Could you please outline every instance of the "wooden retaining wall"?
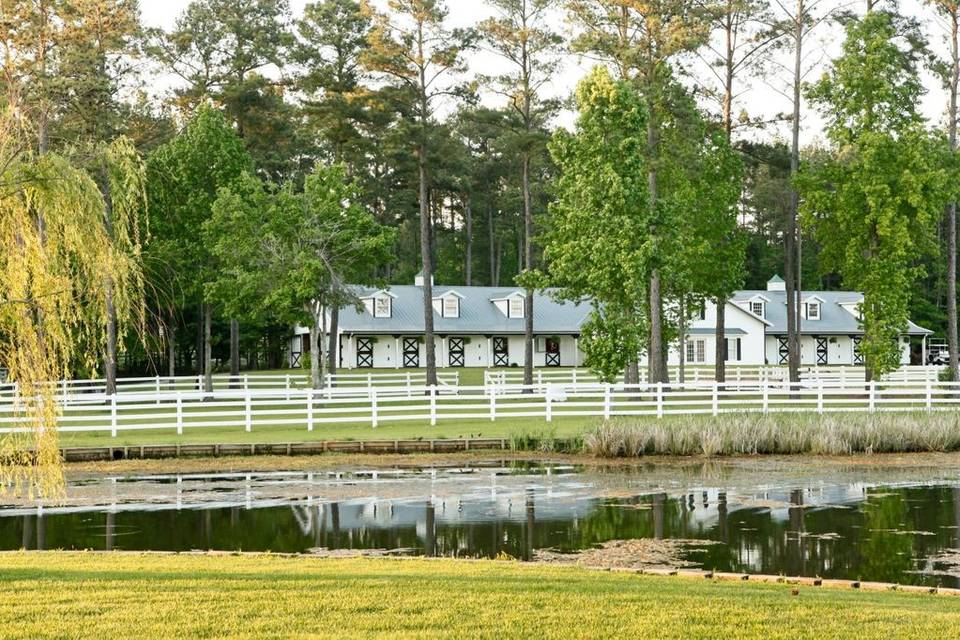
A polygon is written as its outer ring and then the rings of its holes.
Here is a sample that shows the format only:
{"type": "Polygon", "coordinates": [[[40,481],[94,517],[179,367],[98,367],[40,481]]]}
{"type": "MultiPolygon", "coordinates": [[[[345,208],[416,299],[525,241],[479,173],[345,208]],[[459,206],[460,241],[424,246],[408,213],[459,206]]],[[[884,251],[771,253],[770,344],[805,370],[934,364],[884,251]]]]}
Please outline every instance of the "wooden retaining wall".
{"type": "Polygon", "coordinates": [[[61,449],[65,462],[103,461],[129,459],[155,459],[189,457],[251,456],[266,455],[315,455],[329,453],[443,453],[479,450],[506,450],[511,447],[507,438],[466,438],[462,439],[413,439],[409,440],[323,441],[291,443],[211,444],[142,445],[118,446],[74,447],[61,449]]]}

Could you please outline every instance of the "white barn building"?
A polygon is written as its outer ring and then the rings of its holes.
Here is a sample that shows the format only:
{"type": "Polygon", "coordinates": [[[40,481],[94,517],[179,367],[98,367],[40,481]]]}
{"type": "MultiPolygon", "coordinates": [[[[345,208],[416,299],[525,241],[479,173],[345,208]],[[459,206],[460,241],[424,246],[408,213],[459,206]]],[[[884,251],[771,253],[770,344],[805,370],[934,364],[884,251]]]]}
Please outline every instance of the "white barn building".
{"type": "MultiPolygon", "coordinates": [[[[524,365],[524,290],[515,287],[433,286],[435,345],[438,367],[508,367],[524,365]]],[[[341,368],[417,368],[425,365],[422,281],[419,277],[414,285],[394,285],[384,289],[353,286],[363,308],[348,307],[340,310],[337,360],[341,368]]],[[[733,365],[786,365],[786,294],[783,281],[775,276],[764,291],[737,291],[726,304],[726,361],[733,365]]],[[[862,334],[857,310],[864,296],[855,292],[811,292],[802,292],[801,347],[803,365],[863,365],[858,347],[862,334]]],[[[583,354],[579,347],[580,330],[592,310],[589,304],[555,301],[548,292],[534,295],[534,367],[570,367],[583,365],[583,354]]],[[[712,365],[715,361],[715,305],[709,302],[689,324],[685,342],[686,362],[692,365],[712,365]]],[[[301,366],[303,355],[310,352],[309,330],[297,326],[290,342],[290,366],[301,366]]],[[[924,341],[932,332],[911,323],[900,340],[903,364],[910,364],[912,337],[924,341]]],[[[678,345],[671,346],[668,363],[679,364],[678,345]]]]}

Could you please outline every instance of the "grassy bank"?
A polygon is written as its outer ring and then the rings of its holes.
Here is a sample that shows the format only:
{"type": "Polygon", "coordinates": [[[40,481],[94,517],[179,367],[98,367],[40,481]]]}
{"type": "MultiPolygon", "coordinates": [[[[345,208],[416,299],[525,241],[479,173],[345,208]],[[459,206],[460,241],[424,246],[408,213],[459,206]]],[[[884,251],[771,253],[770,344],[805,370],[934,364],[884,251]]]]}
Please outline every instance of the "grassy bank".
{"type": "Polygon", "coordinates": [[[584,435],[584,449],[591,454],[604,457],[635,457],[647,455],[705,456],[775,454],[845,455],[869,453],[947,452],[960,450],[960,412],[922,412],[918,413],[770,414],[730,414],[723,416],[690,416],[662,421],[622,419],[609,420],[584,435]]]}
{"type": "Polygon", "coordinates": [[[860,592],[818,587],[802,588],[793,596],[789,586],[642,576],[507,562],[408,561],[360,559],[330,560],[260,556],[187,556],[69,553],[0,553],[0,629],[6,638],[94,637],[100,640],[133,637],[408,637],[462,637],[819,638],[902,638],[941,637],[960,622],[960,598],[891,592],[860,592]]]}

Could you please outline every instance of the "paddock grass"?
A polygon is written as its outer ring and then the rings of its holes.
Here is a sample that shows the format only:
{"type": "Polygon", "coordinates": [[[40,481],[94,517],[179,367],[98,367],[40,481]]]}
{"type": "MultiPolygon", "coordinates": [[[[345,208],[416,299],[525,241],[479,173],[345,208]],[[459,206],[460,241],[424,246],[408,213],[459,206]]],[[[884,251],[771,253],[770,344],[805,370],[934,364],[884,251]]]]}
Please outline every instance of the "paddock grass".
{"type": "Polygon", "coordinates": [[[137,431],[120,431],[114,439],[109,432],[64,432],[59,435],[61,447],[108,446],[127,446],[155,444],[277,443],[331,440],[377,440],[416,439],[541,437],[574,438],[586,433],[598,420],[590,417],[555,418],[550,424],[542,418],[504,418],[493,422],[489,420],[445,420],[432,427],[428,421],[413,421],[383,424],[373,429],[368,423],[317,425],[312,432],[301,426],[259,424],[250,432],[246,432],[242,423],[225,426],[184,429],[183,435],[178,435],[175,428],[137,431]]]}
{"type": "Polygon", "coordinates": [[[691,578],[646,576],[500,561],[329,559],[257,556],[64,553],[15,553],[0,554],[0,631],[5,638],[129,638],[402,637],[673,638],[814,639],[854,637],[868,639],[946,637],[960,622],[960,597],[890,592],[860,592],[827,587],[799,587],[797,596],[788,585],[717,582],[691,578]]]}

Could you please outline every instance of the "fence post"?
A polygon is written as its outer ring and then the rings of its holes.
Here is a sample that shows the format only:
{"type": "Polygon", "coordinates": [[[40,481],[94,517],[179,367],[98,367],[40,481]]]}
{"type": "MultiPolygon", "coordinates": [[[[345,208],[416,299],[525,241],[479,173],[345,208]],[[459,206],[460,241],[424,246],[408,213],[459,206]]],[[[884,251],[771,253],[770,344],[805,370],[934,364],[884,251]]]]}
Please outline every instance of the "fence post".
{"type": "Polygon", "coordinates": [[[245,428],[246,432],[252,432],[252,401],[251,394],[248,389],[245,393],[245,428]]]}
{"type": "Polygon", "coordinates": [[[430,397],[430,414],[431,426],[435,426],[437,422],[436,401],[437,389],[436,385],[431,385],[429,389],[430,397]]]}
{"type": "Polygon", "coordinates": [[[117,437],[117,399],[116,394],[111,394],[111,437],[117,437]]]}
{"type": "Polygon", "coordinates": [[[818,380],[817,395],[817,408],[818,414],[823,414],[824,408],[824,397],[823,390],[824,392],[823,382],[822,378],[818,380]]]}
{"type": "Polygon", "coordinates": [[[575,366],[572,370],[572,384],[575,386],[577,383],[577,369],[575,366]]]}
{"type": "Polygon", "coordinates": [[[412,397],[412,392],[411,390],[412,386],[412,382],[411,373],[407,371],[406,375],[407,397],[410,398],[412,397]]]}
{"type": "Polygon", "coordinates": [[[489,387],[488,391],[490,399],[490,418],[491,422],[495,421],[496,417],[496,391],[494,387],[489,387]]]}
{"type": "Polygon", "coordinates": [[[604,388],[604,419],[606,420],[610,419],[612,411],[611,392],[611,386],[608,382],[604,388]]]}
{"type": "Polygon", "coordinates": [[[161,380],[159,374],[155,379],[155,392],[157,396],[156,403],[158,406],[160,403],[160,399],[159,394],[160,396],[161,380]]]}
{"type": "Polygon", "coordinates": [[[719,382],[714,381],[712,389],[712,415],[716,417],[719,413],[719,382]]]}
{"type": "Polygon", "coordinates": [[[548,388],[547,390],[544,390],[545,398],[545,418],[547,422],[552,422],[552,403],[551,394],[548,388]]]}
{"type": "Polygon", "coordinates": [[[370,392],[371,408],[371,415],[372,427],[375,428],[378,426],[378,420],[377,393],[375,389],[371,388],[370,392]]]}
{"type": "Polygon", "coordinates": [[[931,382],[928,377],[926,384],[926,399],[925,397],[926,408],[927,412],[932,410],[932,386],[931,382]]]}
{"type": "Polygon", "coordinates": [[[662,418],[664,414],[663,382],[657,382],[656,389],[656,401],[657,417],[662,418]]]}
{"type": "Polygon", "coordinates": [[[182,395],[182,391],[176,391],[176,414],[177,434],[182,436],[183,432],[183,418],[182,395]]]}
{"type": "Polygon", "coordinates": [[[285,383],[286,399],[288,402],[291,398],[290,394],[291,384],[291,378],[289,374],[285,374],[285,383]]]}
{"type": "Polygon", "coordinates": [[[769,411],[769,384],[765,379],[762,383],[762,413],[766,415],[769,411]]]}
{"type": "Polygon", "coordinates": [[[307,390],[307,427],[309,432],[314,431],[314,391],[312,387],[307,390]]]}
{"type": "Polygon", "coordinates": [[[871,413],[875,411],[875,404],[876,400],[875,395],[876,386],[875,381],[870,381],[868,385],[869,393],[869,402],[868,409],[871,413]]]}
{"type": "Polygon", "coordinates": [[[243,379],[243,387],[244,391],[250,390],[249,389],[249,376],[248,374],[244,374],[243,379]]]}

